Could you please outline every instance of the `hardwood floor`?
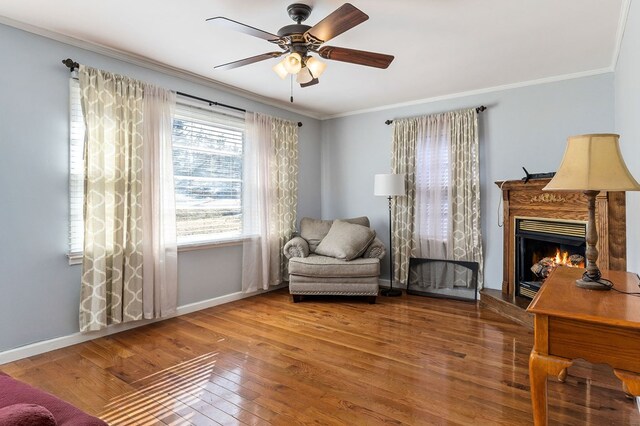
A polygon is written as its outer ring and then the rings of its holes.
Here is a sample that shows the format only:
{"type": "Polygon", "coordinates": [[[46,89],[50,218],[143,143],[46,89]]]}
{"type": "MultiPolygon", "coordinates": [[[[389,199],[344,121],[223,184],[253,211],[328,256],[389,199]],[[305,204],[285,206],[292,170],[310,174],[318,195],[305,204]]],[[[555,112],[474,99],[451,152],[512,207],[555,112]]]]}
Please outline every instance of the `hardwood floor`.
{"type": "MultiPolygon", "coordinates": [[[[252,425],[340,424],[355,425],[395,424],[532,425],[528,375],[528,358],[533,342],[533,332],[472,303],[405,295],[399,298],[380,298],[374,306],[361,299],[319,298],[293,304],[287,291],[277,291],[209,309],[1,366],[0,370],[50,392],[115,425],[247,424],[252,425]]],[[[551,424],[573,425],[640,424],[640,416],[632,400],[626,399],[620,387],[608,381],[587,380],[571,375],[564,384],[549,379],[549,411],[551,424]]]]}

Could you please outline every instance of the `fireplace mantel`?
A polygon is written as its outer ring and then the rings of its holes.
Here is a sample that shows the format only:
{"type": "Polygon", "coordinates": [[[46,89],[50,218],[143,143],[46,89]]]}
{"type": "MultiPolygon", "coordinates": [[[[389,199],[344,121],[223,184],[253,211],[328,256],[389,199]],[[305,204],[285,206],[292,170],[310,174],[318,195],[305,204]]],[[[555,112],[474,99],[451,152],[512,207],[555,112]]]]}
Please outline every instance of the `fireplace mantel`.
{"type": "MultiPolygon", "coordinates": [[[[587,198],[581,192],[557,192],[541,191],[551,179],[534,179],[527,182],[520,180],[501,181],[495,182],[502,191],[504,225],[503,244],[503,272],[502,293],[508,296],[514,295],[515,273],[515,219],[524,217],[563,220],[572,220],[587,221],[587,198]]],[[[598,264],[601,269],[626,270],[626,212],[624,192],[601,192],[596,198],[596,217],[598,236],[597,248],[599,252],[598,264]]]]}

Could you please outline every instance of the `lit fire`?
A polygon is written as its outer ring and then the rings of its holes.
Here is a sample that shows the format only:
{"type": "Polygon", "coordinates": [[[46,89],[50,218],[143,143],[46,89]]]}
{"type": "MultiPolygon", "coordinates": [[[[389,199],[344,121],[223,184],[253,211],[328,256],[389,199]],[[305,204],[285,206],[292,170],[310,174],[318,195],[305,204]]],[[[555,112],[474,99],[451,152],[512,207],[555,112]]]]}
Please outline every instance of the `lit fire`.
{"type": "Polygon", "coordinates": [[[572,267],[584,268],[584,262],[581,262],[577,264],[572,263],[569,259],[569,253],[567,252],[562,252],[558,249],[556,249],[556,254],[554,260],[554,262],[555,266],[559,266],[557,265],[572,267]]]}
{"type": "Polygon", "coordinates": [[[550,272],[558,266],[564,266],[578,268],[584,268],[585,260],[582,255],[576,254],[569,255],[569,252],[561,252],[560,249],[556,249],[556,254],[539,259],[534,258],[534,262],[530,269],[536,277],[544,279],[548,276],[550,272]]]}

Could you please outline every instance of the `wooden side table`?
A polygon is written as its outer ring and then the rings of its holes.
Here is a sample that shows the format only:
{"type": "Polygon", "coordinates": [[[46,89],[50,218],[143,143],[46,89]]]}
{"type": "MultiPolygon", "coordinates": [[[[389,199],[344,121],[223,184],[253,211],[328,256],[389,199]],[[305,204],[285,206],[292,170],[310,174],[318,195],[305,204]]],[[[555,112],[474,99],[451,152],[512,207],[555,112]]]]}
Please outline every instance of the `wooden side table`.
{"type": "MultiPolygon", "coordinates": [[[[625,392],[640,397],[640,297],[609,291],[586,290],[576,286],[575,281],[584,273],[582,268],[557,267],[549,276],[527,310],[534,314],[535,336],[534,347],[530,355],[529,368],[534,421],[535,425],[546,425],[548,421],[547,406],[547,375],[555,375],[562,381],[566,376],[566,369],[571,366],[574,359],[581,358],[592,363],[604,363],[612,366],[616,375],[622,382],[625,392]]],[[[640,292],[640,281],[635,274],[618,271],[601,271],[604,278],[613,282],[616,289],[628,292],[640,292]]]]}

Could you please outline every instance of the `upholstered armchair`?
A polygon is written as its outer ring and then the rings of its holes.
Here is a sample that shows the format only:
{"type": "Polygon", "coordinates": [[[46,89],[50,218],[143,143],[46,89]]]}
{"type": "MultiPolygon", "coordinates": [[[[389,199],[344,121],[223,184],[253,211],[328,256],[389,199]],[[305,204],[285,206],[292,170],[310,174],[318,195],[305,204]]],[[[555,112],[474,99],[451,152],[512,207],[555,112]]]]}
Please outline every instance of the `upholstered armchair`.
{"type": "Polygon", "coordinates": [[[371,229],[367,217],[355,218],[335,221],[303,218],[300,224],[300,234],[292,238],[284,247],[284,255],[288,258],[289,290],[294,302],[299,302],[306,295],[324,295],[367,296],[370,303],[375,303],[378,292],[378,281],[380,273],[380,261],[386,254],[385,246],[376,236],[375,231],[371,229]]]}

